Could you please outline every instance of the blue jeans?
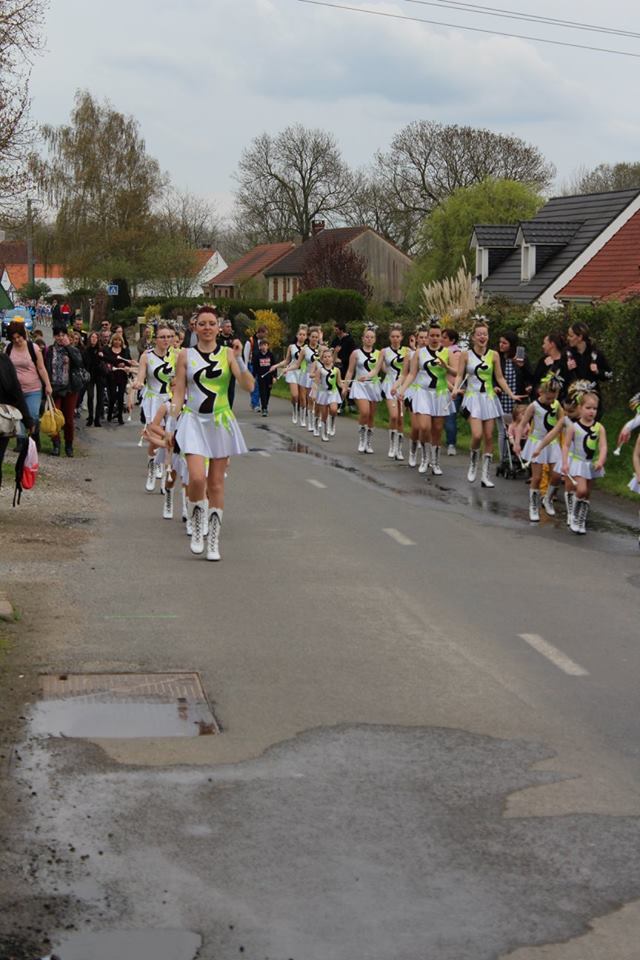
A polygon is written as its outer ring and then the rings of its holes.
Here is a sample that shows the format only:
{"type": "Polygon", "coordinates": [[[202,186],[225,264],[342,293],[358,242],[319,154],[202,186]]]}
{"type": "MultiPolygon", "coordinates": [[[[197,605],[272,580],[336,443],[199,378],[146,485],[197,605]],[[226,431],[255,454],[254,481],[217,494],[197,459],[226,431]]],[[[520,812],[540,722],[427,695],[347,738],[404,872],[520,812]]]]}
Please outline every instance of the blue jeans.
{"type": "Polygon", "coordinates": [[[454,401],[456,410],[448,415],[445,419],[445,427],[446,441],[448,446],[455,446],[457,439],[457,415],[462,402],[462,398],[459,394],[454,401]]]}
{"type": "Polygon", "coordinates": [[[25,402],[30,415],[34,422],[34,426],[32,435],[39,449],[39,433],[40,409],[42,398],[42,389],[24,393],[25,402]]]}
{"type": "Polygon", "coordinates": [[[255,379],[255,383],[254,388],[251,393],[250,400],[251,408],[259,408],[261,404],[260,397],[258,377],[259,377],[259,370],[254,372],[252,365],[249,369],[250,369],[255,379]]]}

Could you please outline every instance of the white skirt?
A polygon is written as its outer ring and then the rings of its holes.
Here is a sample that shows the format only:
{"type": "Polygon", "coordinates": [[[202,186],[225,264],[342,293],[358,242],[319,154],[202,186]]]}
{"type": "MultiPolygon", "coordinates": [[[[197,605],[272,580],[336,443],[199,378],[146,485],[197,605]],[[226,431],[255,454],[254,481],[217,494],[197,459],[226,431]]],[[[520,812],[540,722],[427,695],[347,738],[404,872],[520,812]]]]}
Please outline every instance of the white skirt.
{"type": "Polygon", "coordinates": [[[314,382],[308,372],[299,372],[299,385],[307,389],[310,389],[314,382]]]}
{"type": "Polygon", "coordinates": [[[635,475],[630,481],[628,485],[628,489],[636,493],[640,494],[640,483],[635,475]]]}
{"type": "Polygon", "coordinates": [[[341,404],[342,400],[340,392],[337,390],[327,391],[319,391],[316,400],[316,404],[322,406],[333,404],[341,404]]]}
{"type": "Polygon", "coordinates": [[[532,454],[536,447],[541,441],[530,437],[526,442],[522,452],[522,460],[540,464],[549,464],[560,469],[562,460],[562,451],[559,443],[555,441],[545,447],[537,457],[533,458],[532,454]]]}
{"type": "Polygon", "coordinates": [[[201,416],[184,410],[180,416],[176,433],[176,440],[183,455],[195,454],[211,459],[219,459],[247,453],[247,448],[236,419],[232,414],[227,417],[225,425],[217,425],[212,415],[201,416]]]}
{"type": "Polygon", "coordinates": [[[381,387],[383,395],[386,400],[397,400],[397,397],[391,393],[391,389],[400,381],[392,377],[386,376],[382,383],[381,387]]]}
{"type": "Polygon", "coordinates": [[[413,404],[413,413],[435,417],[440,417],[444,418],[456,409],[455,408],[449,393],[438,395],[435,389],[430,389],[418,388],[414,397],[413,404]]]}
{"type": "Polygon", "coordinates": [[[349,396],[352,399],[361,399],[373,402],[379,402],[381,399],[381,388],[380,383],[374,383],[370,381],[354,381],[351,385],[349,396]]]}
{"type": "Polygon", "coordinates": [[[145,423],[150,424],[156,415],[160,407],[168,402],[168,398],[151,393],[142,398],[142,404],[141,404],[145,419],[145,423]]]}
{"type": "Polygon", "coordinates": [[[285,382],[288,384],[300,384],[300,370],[294,370],[286,373],[285,376],[285,382]]]}
{"type": "Polygon", "coordinates": [[[572,477],[582,477],[590,480],[600,478],[605,475],[604,469],[596,470],[592,461],[583,460],[573,454],[569,454],[569,475],[572,477]]]}
{"type": "Polygon", "coordinates": [[[501,419],[502,415],[502,409],[498,400],[496,397],[490,397],[485,394],[473,393],[466,391],[462,404],[461,409],[468,411],[470,417],[484,421],[495,419],[501,419]]]}

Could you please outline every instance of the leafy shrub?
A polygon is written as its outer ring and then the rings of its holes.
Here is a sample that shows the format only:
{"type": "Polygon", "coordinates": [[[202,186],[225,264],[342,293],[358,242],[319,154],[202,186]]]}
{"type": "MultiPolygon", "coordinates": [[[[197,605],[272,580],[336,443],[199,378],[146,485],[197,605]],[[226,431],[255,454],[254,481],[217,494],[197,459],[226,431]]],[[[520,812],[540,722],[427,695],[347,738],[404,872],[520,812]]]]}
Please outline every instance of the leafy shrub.
{"type": "Polygon", "coordinates": [[[275,311],[269,309],[267,310],[256,310],[254,313],[254,318],[247,331],[250,335],[254,334],[256,329],[261,326],[266,326],[268,330],[268,337],[272,351],[276,352],[280,350],[285,340],[286,334],[285,324],[275,311]]]}
{"type": "Polygon", "coordinates": [[[366,316],[366,301],[362,294],[352,290],[341,290],[330,288],[319,288],[298,294],[291,302],[289,306],[289,318],[290,328],[289,333],[293,334],[301,323],[325,325],[340,320],[351,324],[363,324],[366,316]]]}

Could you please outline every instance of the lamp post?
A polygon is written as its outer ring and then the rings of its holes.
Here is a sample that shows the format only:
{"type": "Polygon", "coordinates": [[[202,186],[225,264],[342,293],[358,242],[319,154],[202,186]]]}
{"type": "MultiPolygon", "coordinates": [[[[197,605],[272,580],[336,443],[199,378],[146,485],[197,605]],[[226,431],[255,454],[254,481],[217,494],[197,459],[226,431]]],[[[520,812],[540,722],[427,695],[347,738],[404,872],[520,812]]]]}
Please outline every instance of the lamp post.
{"type": "Polygon", "coordinates": [[[33,286],[35,278],[35,266],[33,254],[33,229],[32,202],[31,198],[27,198],[27,215],[26,222],[27,244],[28,283],[33,286]]]}

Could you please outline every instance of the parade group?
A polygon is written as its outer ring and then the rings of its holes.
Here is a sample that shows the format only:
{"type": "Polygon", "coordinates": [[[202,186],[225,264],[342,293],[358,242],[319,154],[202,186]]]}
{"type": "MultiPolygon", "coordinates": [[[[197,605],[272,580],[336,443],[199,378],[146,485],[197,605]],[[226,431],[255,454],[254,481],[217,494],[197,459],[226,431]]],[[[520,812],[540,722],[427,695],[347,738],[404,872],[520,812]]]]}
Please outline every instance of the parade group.
{"type": "MultiPolygon", "coordinates": [[[[36,353],[25,330],[11,324],[9,353],[22,379],[30,373],[41,381],[38,385],[65,415],[65,452],[74,454],[68,430],[86,391],[90,425],[100,426],[106,401],[109,419],[122,423],[125,408],[129,417],[138,397],[148,455],[145,489],[152,493],[160,482],[164,518],[173,518],[175,489],[181,487],[182,511],[192,553],[219,561],[225,482],[230,458],[248,451],[232,408],[236,383],[251,394],[252,407],[267,415],[272,382],[283,375],[290,395],[292,422],[327,443],[335,435],[339,411],[347,404],[357,411],[357,453],[372,454],[377,404],[385,402],[388,414],[388,458],[405,464],[405,433],[408,441],[406,465],[437,477],[443,474],[442,453],[455,454],[458,414],[467,418],[471,434],[467,480],[491,489],[495,429],[498,425],[499,471],[520,470],[529,477],[529,521],[538,522],[541,510],[554,517],[558,491],[563,490],[567,525],[574,534],[585,534],[593,482],[604,473],[608,453],[606,432],[600,420],[602,386],[612,375],[605,357],[591,342],[588,329],[581,322],[544,338],[542,359],[532,371],[514,332],[503,333],[496,350],[490,348],[487,318],[476,317],[467,340],[461,344],[458,333],[433,318],[417,327],[404,345],[401,325],[391,325],[386,346],[378,347],[376,327],[367,325],[357,346],[344,323],[336,323],[332,345],[325,344],[320,326],[300,326],[282,361],[275,363],[264,327],[243,344],[233,334],[229,320],[220,319],[214,306],[204,305],[192,317],[186,334],[172,322],[158,320],[140,346],[138,363],[131,359],[123,331],[94,332],[73,343],[74,330],[54,325],[54,345],[36,353]],[[75,373],[80,361],[89,376],[75,373]]],[[[640,394],[630,400],[633,415],[620,432],[616,454],[640,423],[640,394]]],[[[640,435],[635,444],[629,489],[640,494],[640,435]]],[[[26,389],[28,425],[37,424],[35,391],[26,389]]],[[[60,452],[60,438],[53,436],[53,453],[60,452]]]]}

